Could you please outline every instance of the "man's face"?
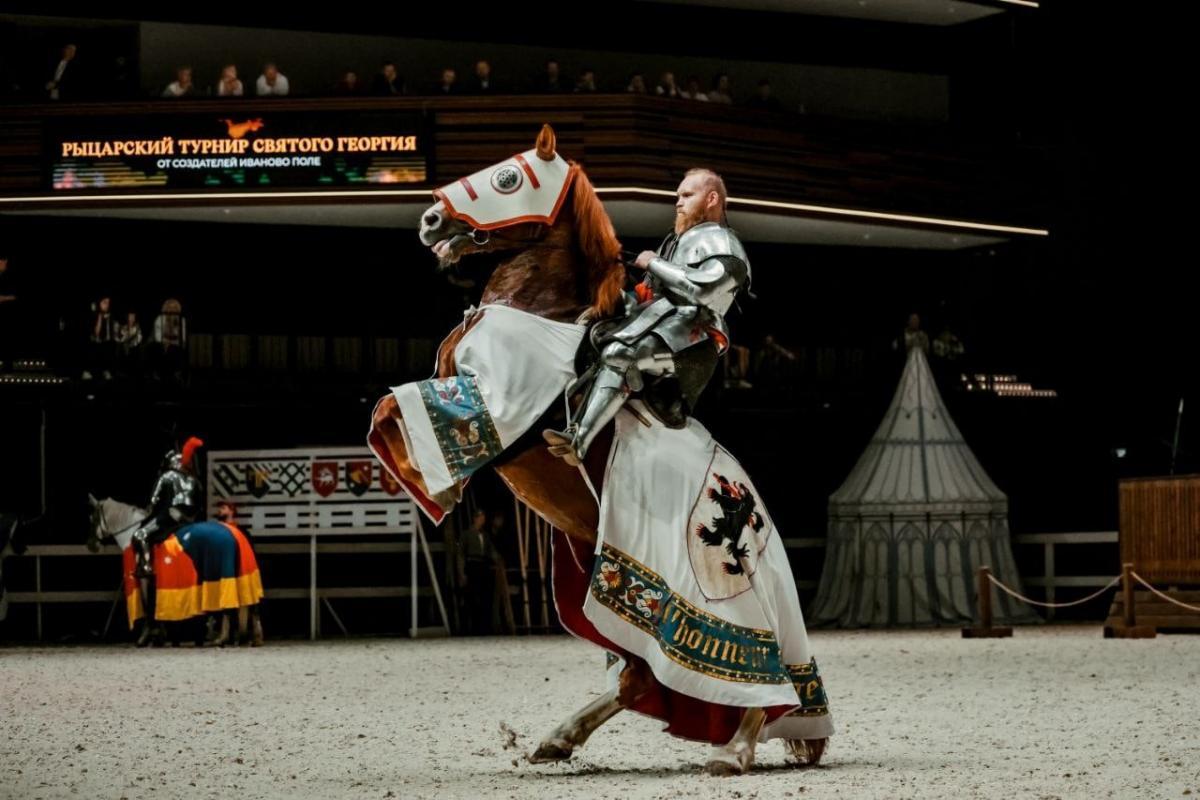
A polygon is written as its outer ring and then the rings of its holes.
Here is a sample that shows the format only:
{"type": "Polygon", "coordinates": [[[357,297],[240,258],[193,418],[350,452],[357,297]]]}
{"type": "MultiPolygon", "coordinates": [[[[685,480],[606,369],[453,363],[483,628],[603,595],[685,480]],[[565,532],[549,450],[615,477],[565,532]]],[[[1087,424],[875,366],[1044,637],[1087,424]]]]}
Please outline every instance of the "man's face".
{"type": "Polygon", "coordinates": [[[920,330],[920,319],[917,314],[913,314],[909,316],[908,325],[908,329],[912,331],[920,330]]]}
{"type": "Polygon", "coordinates": [[[706,189],[703,175],[687,175],[677,189],[675,233],[680,234],[708,219],[712,212],[710,206],[714,207],[718,201],[715,192],[706,189]]]}
{"type": "Polygon", "coordinates": [[[8,267],[8,258],[0,258],[0,274],[4,274],[8,267]]]}
{"type": "Polygon", "coordinates": [[[178,75],[178,81],[182,84],[187,84],[192,82],[192,70],[187,68],[179,70],[178,75]]]}
{"type": "Polygon", "coordinates": [[[394,66],[390,64],[384,66],[383,70],[383,74],[388,81],[394,80],[396,76],[396,70],[394,66]]]}
{"type": "Polygon", "coordinates": [[[443,71],[442,79],[443,84],[449,85],[454,83],[456,79],[456,70],[448,69],[443,71]]]}
{"type": "Polygon", "coordinates": [[[546,64],[547,75],[552,79],[558,78],[559,74],[559,66],[558,62],[551,61],[546,64]]]}
{"type": "Polygon", "coordinates": [[[476,512],[473,518],[473,527],[477,530],[483,530],[486,522],[486,515],[482,512],[476,512]]]}
{"type": "Polygon", "coordinates": [[[268,81],[274,81],[278,75],[278,71],[275,65],[267,65],[264,70],[264,73],[268,81]]]}
{"type": "Polygon", "coordinates": [[[480,61],[476,64],[475,71],[477,76],[481,79],[487,79],[490,75],[490,64],[486,61],[480,61]]]}
{"type": "Polygon", "coordinates": [[[98,306],[100,312],[105,314],[109,313],[111,305],[111,301],[109,297],[105,297],[100,299],[98,306]]]}

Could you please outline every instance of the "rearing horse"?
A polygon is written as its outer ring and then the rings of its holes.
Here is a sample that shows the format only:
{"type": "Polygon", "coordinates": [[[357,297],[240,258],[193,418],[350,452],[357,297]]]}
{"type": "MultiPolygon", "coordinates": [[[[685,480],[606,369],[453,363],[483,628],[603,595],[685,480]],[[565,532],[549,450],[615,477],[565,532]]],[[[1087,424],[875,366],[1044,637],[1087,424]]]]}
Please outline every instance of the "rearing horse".
{"type": "MultiPolygon", "coordinates": [[[[613,315],[621,301],[625,278],[620,245],[609,218],[582,168],[556,154],[555,134],[547,124],[540,132],[535,149],[434,193],[438,201],[421,215],[420,236],[445,269],[465,258],[491,253],[498,263],[484,289],[480,305],[511,308],[556,323],[585,323],[613,315]],[[532,205],[507,214],[496,206],[524,186],[547,189],[532,205]],[[490,187],[475,187],[477,181],[490,181],[490,187]],[[479,188],[492,188],[483,200],[479,188]]],[[[739,774],[753,763],[754,749],[767,715],[763,709],[718,705],[682,695],[657,681],[646,661],[609,643],[583,614],[599,524],[598,495],[602,495],[612,436],[611,428],[595,440],[581,470],[550,454],[539,433],[544,425],[534,424],[490,462],[512,492],[554,527],[554,593],[561,621],[572,633],[622,655],[626,662],[617,686],[570,717],[544,739],[529,759],[535,763],[568,759],[604,721],[629,708],[673,724],[680,715],[703,718],[702,732],[688,735],[716,745],[705,769],[714,774],[739,774]]],[[[379,458],[430,515],[438,519],[458,500],[460,488],[431,487],[413,452],[403,409],[394,392],[380,400],[373,414],[369,442],[379,458]]],[[[454,350],[478,319],[476,314],[450,334],[438,349],[437,379],[452,379],[458,372],[454,350]]],[[[804,764],[816,764],[827,740],[788,740],[789,749],[804,764]]],[[[464,428],[462,432],[449,431],[465,447],[483,447],[488,440],[487,432],[464,428]]]]}

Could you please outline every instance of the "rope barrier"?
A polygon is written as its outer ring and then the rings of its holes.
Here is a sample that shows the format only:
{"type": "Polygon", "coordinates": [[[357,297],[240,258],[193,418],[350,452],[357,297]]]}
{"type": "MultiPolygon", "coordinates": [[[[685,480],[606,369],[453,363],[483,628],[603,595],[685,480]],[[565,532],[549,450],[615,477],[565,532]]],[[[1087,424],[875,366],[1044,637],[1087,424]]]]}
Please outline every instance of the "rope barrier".
{"type": "Polygon", "coordinates": [[[992,584],[1008,594],[1030,605],[1047,608],[1066,608],[1083,604],[1098,597],[1121,581],[1121,576],[1117,576],[1105,586],[1096,592],[1082,599],[1063,603],[1048,603],[1036,601],[1022,595],[1011,589],[998,580],[989,572],[988,577],[992,584]]]}
{"type": "Polygon", "coordinates": [[[1180,602],[1160,591],[1151,585],[1135,572],[1131,572],[1132,576],[1146,588],[1161,599],[1180,607],[1191,611],[1200,612],[1200,607],[1190,605],[1180,602]]]}

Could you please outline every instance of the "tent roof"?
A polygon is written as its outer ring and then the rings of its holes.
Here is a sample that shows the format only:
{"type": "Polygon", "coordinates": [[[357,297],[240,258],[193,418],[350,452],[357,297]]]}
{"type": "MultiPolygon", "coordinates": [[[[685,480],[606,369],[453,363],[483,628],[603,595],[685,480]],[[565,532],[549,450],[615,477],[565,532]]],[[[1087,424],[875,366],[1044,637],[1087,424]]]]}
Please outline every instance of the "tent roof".
{"type": "Polygon", "coordinates": [[[910,351],[897,391],[883,420],[858,462],[842,485],[830,498],[830,516],[892,514],[915,514],[958,515],[964,513],[1007,513],[1007,498],[988,477],[947,412],[922,349],[914,346],[910,351]]]}

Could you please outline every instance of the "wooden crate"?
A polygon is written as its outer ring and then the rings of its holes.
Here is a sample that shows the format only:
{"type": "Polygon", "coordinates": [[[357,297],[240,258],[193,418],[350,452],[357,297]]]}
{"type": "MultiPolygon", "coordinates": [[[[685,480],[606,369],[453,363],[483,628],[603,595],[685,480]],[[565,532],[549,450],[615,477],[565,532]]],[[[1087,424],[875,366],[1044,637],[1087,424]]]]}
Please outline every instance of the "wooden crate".
{"type": "Polygon", "coordinates": [[[1166,585],[1200,585],[1200,475],[1125,479],[1119,483],[1119,538],[1122,563],[1134,564],[1134,571],[1147,581],[1159,587],[1166,585]]]}

